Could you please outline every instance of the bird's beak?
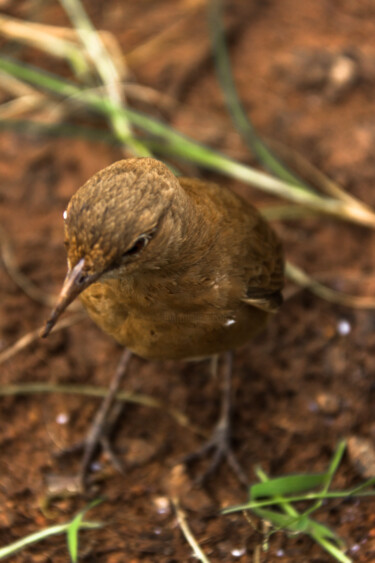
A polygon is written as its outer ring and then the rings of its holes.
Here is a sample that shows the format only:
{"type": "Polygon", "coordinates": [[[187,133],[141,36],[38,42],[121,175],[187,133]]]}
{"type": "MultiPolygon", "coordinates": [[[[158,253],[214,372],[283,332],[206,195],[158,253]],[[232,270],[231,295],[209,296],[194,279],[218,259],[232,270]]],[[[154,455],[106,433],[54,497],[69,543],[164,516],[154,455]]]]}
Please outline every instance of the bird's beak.
{"type": "Polygon", "coordinates": [[[47,337],[60,316],[72,301],[85,289],[91,284],[98,279],[99,275],[95,274],[88,275],[83,272],[85,264],[83,257],[67,274],[56,305],[52,312],[50,317],[47,322],[42,335],[43,338],[47,337]]]}

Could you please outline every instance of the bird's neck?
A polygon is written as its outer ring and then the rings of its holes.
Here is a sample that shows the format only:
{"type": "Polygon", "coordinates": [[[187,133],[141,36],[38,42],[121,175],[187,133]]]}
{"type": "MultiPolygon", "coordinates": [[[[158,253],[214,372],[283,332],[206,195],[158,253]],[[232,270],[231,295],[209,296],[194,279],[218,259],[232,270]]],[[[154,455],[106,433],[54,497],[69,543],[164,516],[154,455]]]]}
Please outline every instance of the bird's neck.
{"type": "Polygon", "coordinates": [[[203,206],[199,206],[194,199],[182,188],[176,192],[176,196],[164,218],[159,235],[160,247],[164,249],[164,254],[162,257],[164,261],[163,268],[165,272],[172,273],[180,273],[191,268],[195,264],[202,263],[209,252],[213,242],[216,237],[211,218],[206,214],[207,209],[203,206]]]}

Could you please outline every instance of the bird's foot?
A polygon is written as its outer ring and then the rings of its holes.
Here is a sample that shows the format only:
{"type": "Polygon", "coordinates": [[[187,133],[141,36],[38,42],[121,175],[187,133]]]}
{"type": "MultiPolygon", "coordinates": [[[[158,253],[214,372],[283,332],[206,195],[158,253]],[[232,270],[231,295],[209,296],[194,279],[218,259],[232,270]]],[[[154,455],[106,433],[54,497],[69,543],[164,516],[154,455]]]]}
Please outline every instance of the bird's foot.
{"type": "MultiPolygon", "coordinates": [[[[122,465],[113,451],[110,445],[110,436],[118,420],[123,408],[122,404],[116,403],[116,395],[120,387],[121,382],[126,372],[131,356],[130,350],[125,350],[121,357],[115,373],[111,381],[108,393],[104,399],[95,417],[89,432],[86,438],[80,446],[83,451],[83,457],[80,470],[76,478],[82,491],[85,491],[89,483],[88,479],[90,467],[100,445],[107,454],[110,460],[116,469],[123,472],[122,465]]],[[[70,451],[76,451],[79,447],[70,448],[70,451]]]]}
{"type": "Polygon", "coordinates": [[[119,403],[115,403],[107,419],[104,424],[98,424],[98,420],[95,419],[87,435],[84,440],[69,447],[61,450],[56,455],[56,457],[63,457],[77,453],[82,453],[82,460],[78,474],[72,477],[72,482],[74,481],[76,489],[84,492],[91,481],[89,478],[90,470],[94,469],[95,460],[99,450],[105,454],[114,468],[119,472],[123,474],[124,470],[123,464],[114,451],[111,438],[115,427],[123,409],[123,405],[119,403]]]}
{"type": "Polygon", "coordinates": [[[95,419],[83,443],[83,455],[79,474],[81,483],[84,488],[87,484],[87,480],[91,466],[94,461],[99,447],[106,454],[112,466],[120,473],[124,473],[124,468],[122,463],[114,451],[112,444],[112,435],[123,410],[123,404],[115,403],[108,415],[105,421],[101,420],[95,419]]]}
{"type": "Polygon", "coordinates": [[[198,450],[187,455],[183,460],[184,463],[188,464],[208,455],[213,452],[208,468],[195,480],[198,485],[202,484],[216,471],[223,461],[226,461],[241,484],[248,486],[248,480],[232,449],[230,434],[230,427],[226,419],[221,419],[214,430],[211,438],[202,445],[198,450]]]}

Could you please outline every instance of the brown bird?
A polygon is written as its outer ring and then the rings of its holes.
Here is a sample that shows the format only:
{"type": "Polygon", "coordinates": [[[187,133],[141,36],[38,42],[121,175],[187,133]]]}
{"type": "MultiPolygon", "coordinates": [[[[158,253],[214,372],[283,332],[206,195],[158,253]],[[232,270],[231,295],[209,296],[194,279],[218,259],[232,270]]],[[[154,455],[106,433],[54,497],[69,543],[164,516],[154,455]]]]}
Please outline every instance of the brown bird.
{"type": "MultiPolygon", "coordinates": [[[[68,259],[68,272],[55,309],[46,325],[44,336],[48,334],[62,312],[78,296],[91,317],[103,330],[114,337],[126,350],[87,442],[81,476],[83,481],[128,362],[131,352],[146,359],[202,359],[230,351],[244,344],[265,325],[270,313],[275,313],[282,301],[283,273],[284,265],[281,244],[273,231],[255,208],[225,187],[197,179],[176,177],[163,163],[151,158],[133,158],[116,162],[93,176],[73,196],[65,213],[65,243],[68,259]]],[[[199,452],[215,449],[213,468],[224,456],[244,481],[244,477],[229,446],[229,393],[231,362],[228,354],[226,390],[221,417],[212,438],[199,452]]]]}

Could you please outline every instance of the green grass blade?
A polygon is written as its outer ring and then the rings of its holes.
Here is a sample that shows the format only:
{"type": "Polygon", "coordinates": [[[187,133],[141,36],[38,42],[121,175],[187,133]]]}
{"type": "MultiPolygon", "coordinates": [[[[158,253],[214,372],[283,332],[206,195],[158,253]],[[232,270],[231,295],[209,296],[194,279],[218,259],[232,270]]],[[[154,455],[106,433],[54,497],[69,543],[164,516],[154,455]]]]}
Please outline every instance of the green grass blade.
{"type": "MultiPolygon", "coordinates": [[[[375,487],[375,477],[367,480],[362,484],[350,490],[350,496],[361,496],[365,489],[372,487],[375,487]]],[[[370,495],[375,494],[375,490],[369,492],[370,495]]]]}
{"type": "Polygon", "coordinates": [[[326,482],[323,491],[328,491],[334,476],[342,460],[346,448],[346,444],[345,440],[341,440],[338,445],[335,452],[328,469],[326,473],[327,477],[326,478],[326,482]]]}
{"type": "Polygon", "coordinates": [[[302,521],[302,519],[298,513],[297,516],[291,516],[287,514],[284,514],[275,510],[263,509],[255,509],[253,512],[259,517],[264,520],[271,524],[273,528],[277,529],[273,531],[286,530],[292,533],[299,533],[306,532],[306,522],[302,521]]]}
{"type": "Polygon", "coordinates": [[[222,22],[222,0],[211,0],[209,4],[209,25],[217,74],[227,105],[230,114],[234,124],[245,142],[258,158],[261,163],[271,172],[284,181],[293,185],[298,189],[308,190],[311,191],[310,187],[294,174],[290,172],[286,166],[278,159],[260,138],[246,112],[239,98],[232,73],[230,59],[225,39],[225,35],[222,22]]]}
{"type": "Polygon", "coordinates": [[[22,549],[47,538],[51,536],[56,535],[63,533],[67,530],[67,524],[63,524],[59,525],[55,525],[31,534],[6,546],[0,548],[0,559],[5,559],[3,558],[9,557],[22,549]]]}
{"type": "MultiPolygon", "coordinates": [[[[59,0],[71,20],[82,43],[88,55],[91,59],[105,88],[109,100],[121,110],[123,103],[120,86],[121,82],[121,78],[114,64],[97,31],[91,22],[80,0],[59,0]]],[[[110,116],[110,120],[112,128],[118,139],[128,146],[135,156],[151,156],[149,150],[139,141],[134,137],[127,115],[121,111],[115,111],[110,116]]]]}
{"type": "Polygon", "coordinates": [[[297,493],[310,490],[324,485],[327,479],[327,473],[322,473],[320,474],[304,474],[290,475],[285,477],[281,477],[270,480],[263,483],[258,483],[250,487],[250,500],[253,501],[258,499],[290,495],[296,496],[297,493]]]}
{"type": "Polygon", "coordinates": [[[259,517],[265,519],[272,525],[273,529],[270,534],[283,529],[293,534],[304,533],[308,535],[335,559],[341,563],[351,563],[351,559],[344,553],[345,545],[342,539],[327,526],[316,521],[309,516],[320,507],[323,500],[333,498],[346,498],[354,496],[375,496],[374,488],[375,478],[369,479],[358,487],[344,491],[329,491],[334,476],[342,460],[346,446],[345,441],[340,441],[325,473],[289,476],[273,479],[269,479],[266,473],[260,468],[255,469],[260,482],[251,487],[249,493],[250,501],[246,504],[225,509],[222,513],[227,514],[235,511],[250,510],[259,517]],[[314,501],[311,507],[301,513],[291,504],[303,501],[314,501]],[[320,488],[319,492],[310,492],[316,488],[320,488]],[[298,494],[306,490],[306,494],[298,494]]]}
{"type": "MultiPolygon", "coordinates": [[[[60,2],[71,21],[82,44],[97,70],[98,74],[107,90],[110,98],[121,105],[121,97],[117,86],[120,80],[117,70],[97,31],[90,20],[82,4],[79,0],[60,0],[60,2]]],[[[123,126],[126,132],[130,134],[129,124],[125,120],[123,126]]]]}
{"type": "Polygon", "coordinates": [[[103,142],[114,145],[121,143],[112,132],[101,129],[68,123],[50,123],[36,122],[24,119],[2,119],[0,122],[0,130],[11,130],[22,134],[39,136],[71,138],[82,138],[90,141],[103,142]]]}
{"type": "Polygon", "coordinates": [[[79,539],[78,535],[83,523],[83,519],[88,510],[89,510],[101,503],[102,501],[101,499],[97,499],[92,502],[86,507],[78,513],[70,523],[67,529],[67,541],[68,549],[72,562],[75,563],[78,561],[78,553],[79,539]]]}
{"type": "Polygon", "coordinates": [[[70,40],[62,38],[48,30],[41,25],[34,22],[26,21],[0,13],[0,33],[9,39],[27,47],[32,47],[41,50],[50,56],[67,59],[67,61],[78,78],[82,78],[90,76],[90,67],[80,47],[70,40]]]}
{"type": "Polygon", "coordinates": [[[110,118],[115,114],[124,112],[132,124],[163,140],[159,145],[164,154],[173,155],[225,174],[231,177],[254,185],[265,191],[290,200],[315,210],[375,228],[375,213],[366,209],[352,207],[346,203],[312,193],[300,190],[278,179],[239,163],[199,143],[195,142],[162,123],[139,112],[126,108],[122,108],[115,105],[108,99],[102,98],[89,90],[82,90],[78,87],[53,75],[38,70],[28,65],[18,63],[8,58],[0,57],[0,69],[21,79],[53,92],[58,95],[84,105],[110,118]]]}
{"type": "MultiPolygon", "coordinates": [[[[68,531],[71,522],[53,526],[52,526],[29,535],[6,546],[0,548],[0,560],[14,555],[19,551],[23,549],[48,538],[54,535],[59,535],[68,531]]],[[[90,522],[82,521],[80,524],[80,529],[97,529],[103,525],[97,522],[90,522]]]]}
{"type": "Polygon", "coordinates": [[[337,547],[330,542],[323,538],[314,538],[321,546],[327,552],[340,563],[352,563],[353,561],[352,559],[347,556],[346,555],[341,549],[342,548],[337,547]]]}

